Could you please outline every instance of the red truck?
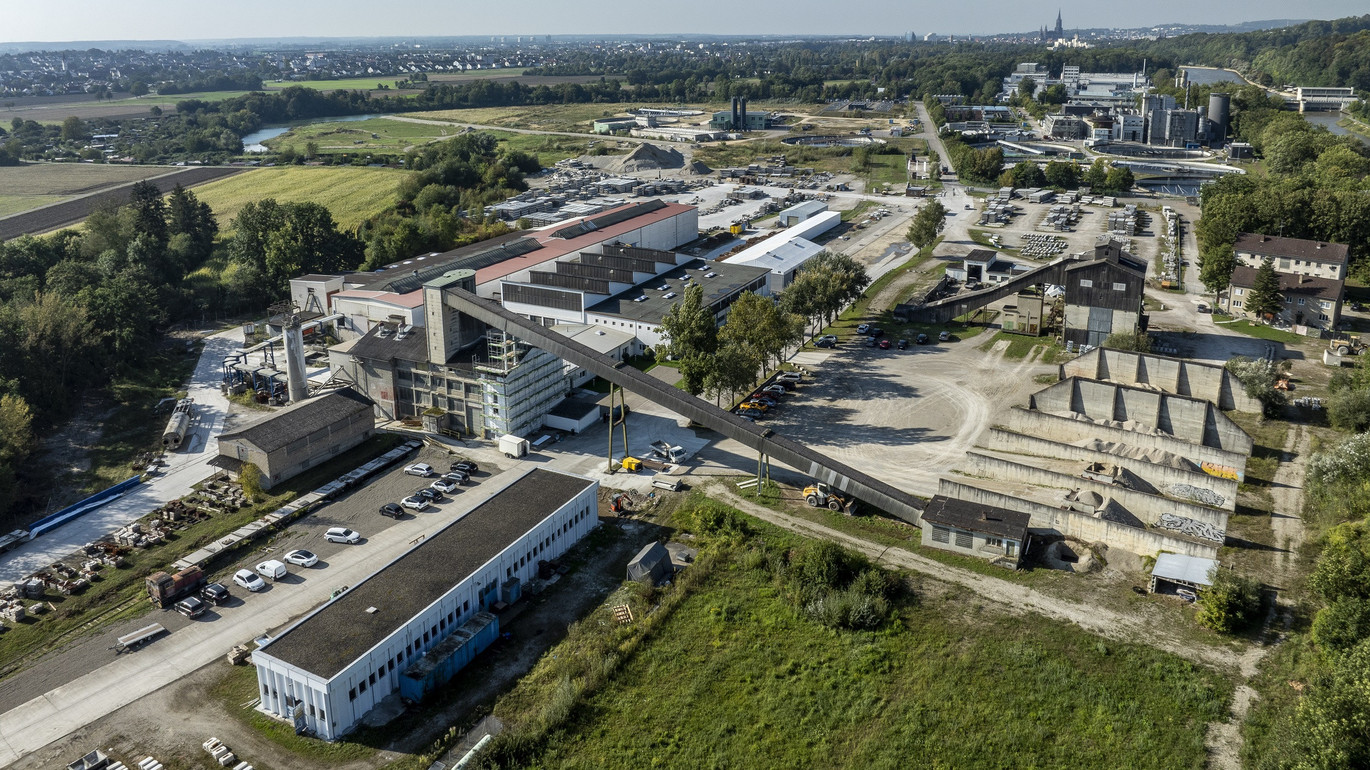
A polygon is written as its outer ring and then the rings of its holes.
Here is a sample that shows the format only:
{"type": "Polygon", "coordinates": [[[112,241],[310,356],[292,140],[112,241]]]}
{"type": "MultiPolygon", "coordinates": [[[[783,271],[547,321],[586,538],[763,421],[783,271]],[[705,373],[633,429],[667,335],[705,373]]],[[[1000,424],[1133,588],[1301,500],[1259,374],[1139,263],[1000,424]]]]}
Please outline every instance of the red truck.
{"type": "Polygon", "coordinates": [[[145,584],[148,595],[154,605],[164,608],[170,605],[180,598],[198,590],[207,580],[200,567],[191,566],[173,575],[163,572],[157,572],[147,578],[145,584]]]}

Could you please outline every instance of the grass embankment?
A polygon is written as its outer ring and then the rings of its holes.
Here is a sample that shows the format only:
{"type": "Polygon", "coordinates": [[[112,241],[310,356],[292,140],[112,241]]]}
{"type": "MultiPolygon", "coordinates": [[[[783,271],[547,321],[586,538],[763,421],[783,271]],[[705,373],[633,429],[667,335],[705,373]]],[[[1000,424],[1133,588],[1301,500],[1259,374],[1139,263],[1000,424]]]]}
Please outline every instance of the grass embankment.
{"type": "Polygon", "coordinates": [[[1012,360],[1035,359],[1045,364],[1054,364],[1073,356],[1049,337],[1036,337],[1001,331],[979,345],[979,349],[989,351],[999,342],[1007,342],[1008,345],[1004,351],[1004,358],[1012,360]]]}
{"type": "Polygon", "coordinates": [[[382,153],[399,154],[411,147],[417,147],[462,133],[462,129],[452,126],[418,123],[387,118],[373,118],[360,121],[342,121],[311,123],[292,127],[287,133],[263,142],[272,150],[281,151],[289,147],[302,154],[308,143],[313,142],[321,155],[382,153]]]}
{"type": "Polygon", "coordinates": [[[699,560],[657,597],[646,589],[627,589],[581,623],[493,710],[512,730],[495,742],[500,753],[529,766],[595,767],[649,764],[666,766],[905,767],[912,756],[926,767],[1072,767],[1201,768],[1206,758],[1203,741],[1207,723],[1223,716],[1231,687],[1223,678],[1175,656],[1144,647],[1107,643],[1072,626],[1003,615],[932,582],[912,581],[913,593],[893,601],[893,616],[873,631],[833,631],[796,604],[786,562],[806,541],[743,516],[751,536],[705,541],[699,560]],[[626,627],[611,622],[607,606],[619,600],[652,612],[626,627]]]}
{"type": "Polygon", "coordinates": [[[273,197],[279,202],[309,202],[318,203],[328,208],[341,229],[348,230],[370,217],[380,213],[395,202],[396,187],[405,172],[385,168],[295,166],[256,169],[197,187],[194,191],[199,200],[209,205],[220,225],[222,237],[231,237],[233,219],[247,203],[273,197]]]}

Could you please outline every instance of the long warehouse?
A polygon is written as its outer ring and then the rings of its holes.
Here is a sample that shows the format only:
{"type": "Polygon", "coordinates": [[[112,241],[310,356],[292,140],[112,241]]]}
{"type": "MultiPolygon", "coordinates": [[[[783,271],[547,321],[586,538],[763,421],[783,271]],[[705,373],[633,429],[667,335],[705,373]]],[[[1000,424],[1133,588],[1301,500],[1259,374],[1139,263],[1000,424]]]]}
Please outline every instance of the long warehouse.
{"type": "MultiPolygon", "coordinates": [[[[385,697],[397,691],[406,672],[413,667],[416,677],[435,668],[454,671],[442,661],[425,660],[425,653],[451,654],[450,645],[434,650],[439,643],[500,601],[513,602],[526,582],[537,576],[538,563],[559,557],[597,525],[597,481],[545,469],[533,469],[484,502],[377,571],[367,579],[298,621],[253,653],[261,694],[260,709],[330,741],[345,733],[385,697]]],[[[497,635],[497,620],[490,616],[487,623],[496,627],[486,637],[497,635]]],[[[479,650],[463,652],[464,660],[479,650]]]]}

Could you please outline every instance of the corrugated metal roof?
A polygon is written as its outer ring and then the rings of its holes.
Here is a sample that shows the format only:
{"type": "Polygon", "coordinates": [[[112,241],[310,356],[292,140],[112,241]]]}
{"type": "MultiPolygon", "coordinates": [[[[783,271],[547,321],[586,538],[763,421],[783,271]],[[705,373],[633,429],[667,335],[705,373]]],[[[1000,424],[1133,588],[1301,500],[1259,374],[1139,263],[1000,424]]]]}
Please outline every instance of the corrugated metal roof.
{"type": "Polygon", "coordinates": [[[1212,584],[1210,575],[1218,566],[1218,560],[1170,553],[1160,553],[1150,575],[1160,578],[1181,581],[1192,584],[1207,586],[1212,584]]]}

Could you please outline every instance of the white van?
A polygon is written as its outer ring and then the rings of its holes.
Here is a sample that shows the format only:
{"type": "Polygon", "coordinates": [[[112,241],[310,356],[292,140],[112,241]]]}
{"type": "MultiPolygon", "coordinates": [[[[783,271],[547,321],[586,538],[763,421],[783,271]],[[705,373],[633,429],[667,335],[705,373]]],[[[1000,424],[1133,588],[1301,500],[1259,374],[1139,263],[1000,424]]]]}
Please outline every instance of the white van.
{"type": "Polygon", "coordinates": [[[276,560],[268,560],[257,565],[255,569],[257,573],[263,577],[274,581],[285,577],[288,573],[286,565],[280,561],[276,560]]]}

